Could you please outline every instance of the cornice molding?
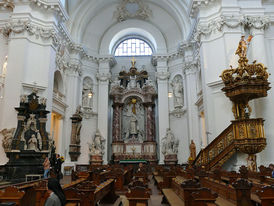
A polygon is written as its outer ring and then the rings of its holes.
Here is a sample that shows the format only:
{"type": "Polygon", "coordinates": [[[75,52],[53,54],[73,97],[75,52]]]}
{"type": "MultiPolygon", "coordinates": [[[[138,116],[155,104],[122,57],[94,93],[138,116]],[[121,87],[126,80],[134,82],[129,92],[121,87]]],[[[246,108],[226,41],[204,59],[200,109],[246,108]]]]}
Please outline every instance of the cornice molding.
{"type": "Polygon", "coordinates": [[[59,0],[28,0],[31,2],[39,8],[44,10],[47,11],[53,11],[60,17],[62,21],[68,21],[69,19],[69,17],[63,6],[59,0]]]}
{"type": "Polygon", "coordinates": [[[193,0],[190,8],[190,16],[193,17],[197,14],[198,11],[201,6],[206,6],[215,1],[217,0],[193,0]]]}
{"type": "Polygon", "coordinates": [[[271,21],[269,16],[261,16],[263,15],[257,16],[246,16],[248,15],[234,16],[235,17],[221,15],[215,19],[211,20],[207,23],[203,23],[199,22],[196,28],[196,30],[194,34],[194,40],[199,41],[201,36],[207,36],[214,32],[221,32],[223,29],[225,25],[229,28],[236,28],[239,26],[245,26],[249,28],[261,29],[265,29],[269,26],[271,21]]]}

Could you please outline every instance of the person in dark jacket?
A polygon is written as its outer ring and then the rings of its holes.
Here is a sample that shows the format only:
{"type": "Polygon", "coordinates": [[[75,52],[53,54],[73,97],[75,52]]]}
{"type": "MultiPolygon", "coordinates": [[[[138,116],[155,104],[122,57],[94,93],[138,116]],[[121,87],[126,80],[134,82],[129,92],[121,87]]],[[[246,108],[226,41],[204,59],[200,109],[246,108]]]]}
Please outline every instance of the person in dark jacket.
{"type": "Polygon", "coordinates": [[[60,184],[58,180],[54,178],[49,178],[48,181],[48,191],[50,192],[50,196],[49,197],[46,201],[44,206],[65,206],[66,202],[66,198],[60,184]]]}

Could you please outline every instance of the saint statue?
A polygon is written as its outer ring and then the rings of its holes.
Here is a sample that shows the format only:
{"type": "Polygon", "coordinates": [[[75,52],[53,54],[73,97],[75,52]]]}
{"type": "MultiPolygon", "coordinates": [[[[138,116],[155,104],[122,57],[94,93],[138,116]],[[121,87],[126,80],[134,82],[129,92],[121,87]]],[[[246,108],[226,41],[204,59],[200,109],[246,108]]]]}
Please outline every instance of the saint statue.
{"type": "Polygon", "coordinates": [[[100,129],[97,129],[92,143],[90,144],[89,145],[89,150],[91,155],[102,155],[104,154],[104,150],[105,146],[104,147],[105,141],[105,140],[101,134],[99,130],[100,129]]]}
{"type": "Polygon", "coordinates": [[[137,123],[137,119],[135,114],[133,113],[131,114],[130,123],[130,135],[137,135],[138,134],[137,123]]]}
{"type": "Polygon", "coordinates": [[[256,155],[254,154],[250,154],[252,155],[248,155],[247,162],[247,167],[249,171],[256,172],[257,170],[256,155]]]}
{"type": "Polygon", "coordinates": [[[3,64],[2,71],[2,77],[4,78],[6,75],[8,60],[8,56],[6,56],[3,64]]]}
{"type": "Polygon", "coordinates": [[[4,129],[1,131],[0,132],[3,136],[2,145],[4,149],[4,151],[9,151],[11,148],[12,141],[14,130],[15,132],[15,128],[11,128],[13,129],[4,129]]]}
{"type": "Polygon", "coordinates": [[[249,44],[253,37],[252,35],[248,35],[250,36],[246,39],[248,40],[245,40],[245,36],[243,36],[245,35],[241,36],[241,40],[240,41],[237,49],[235,54],[239,55],[239,57],[246,57],[247,53],[247,51],[249,44]]]}
{"type": "Polygon", "coordinates": [[[191,140],[191,143],[189,147],[190,151],[190,158],[193,160],[197,159],[196,158],[196,146],[193,140],[191,140]]]}
{"type": "Polygon", "coordinates": [[[176,76],[171,84],[172,88],[173,86],[174,103],[174,107],[177,108],[182,108],[184,104],[183,91],[182,79],[178,76],[176,76]]]}
{"type": "Polygon", "coordinates": [[[37,143],[38,143],[36,138],[35,135],[36,134],[32,134],[30,139],[28,141],[28,150],[32,150],[36,151],[37,149],[37,143]]]}
{"type": "Polygon", "coordinates": [[[89,77],[85,78],[83,83],[82,98],[82,107],[85,108],[92,108],[92,95],[93,97],[92,88],[92,81],[89,77]]]}
{"type": "Polygon", "coordinates": [[[170,128],[167,128],[166,132],[166,136],[162,139],[162,152],[164,155],[177,154],[178,152],[179,140],[176,140],[170,128]]]}
{"type": "Polygon", "coordinates": [[[129,89],[136,88],[137,87],[136,76],[130,76],[129,87],[129,89]]]}

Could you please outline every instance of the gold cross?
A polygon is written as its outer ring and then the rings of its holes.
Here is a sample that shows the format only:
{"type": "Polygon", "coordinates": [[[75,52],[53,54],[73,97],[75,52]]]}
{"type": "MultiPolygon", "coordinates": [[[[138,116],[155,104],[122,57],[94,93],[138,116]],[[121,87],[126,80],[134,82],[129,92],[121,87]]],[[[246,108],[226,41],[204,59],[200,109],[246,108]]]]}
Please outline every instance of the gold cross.
{"type": "Polygon", "coordinates": [[[133,68],[135,68],[135,65],[136,61],[134,57],[132,57],[131,63],[133,68]]]}

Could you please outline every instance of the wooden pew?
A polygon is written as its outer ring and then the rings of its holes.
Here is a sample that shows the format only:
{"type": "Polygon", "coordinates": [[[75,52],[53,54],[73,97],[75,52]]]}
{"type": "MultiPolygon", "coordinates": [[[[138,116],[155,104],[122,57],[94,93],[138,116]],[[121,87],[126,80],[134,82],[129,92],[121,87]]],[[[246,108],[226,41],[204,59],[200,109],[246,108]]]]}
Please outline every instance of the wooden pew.
{"type": "Polygon", "coordinates": [[[262,190],[257,191],[257,193],[259,197],[261,200],[261,206],[273,206],[274,204],[274,185],[270,186],[266,186],[262,188],[260,189],[262,190]]]}
{"type": "Polygon", "coordinates": [[[216,198],[218,197],[217,193],[213,193],[207,188],[200,188],[195,192],[191,193],[190,198],[190,205],[195,206],[211,206],[218,205],[214,202],[216,202],[216,198]]]}
{"type": "Polygon", "coordinates": [[[141,205],[146,206],[148,205],[148,201],[150,198],[150,194],[149,189],[148,189],[146,184],[144,184],[144,182],[138,180],[133,182],[129,185],[129,190],[126,194],[126,196],[129,202],[129,206],[136,206],[141,205]]]}
{"type": "Polygon", "coordinates": [[[7,187],[4,191],[5,192],[0,193],[1,197],[0,195],[0,203],[7,202],[12,202],[16,203],[16,206],[21,206],[22,204],[22,199],[25,194],[25,192],[23,191],[19,191],[19,189],[13,186],[11,186],[7,187]]]}

